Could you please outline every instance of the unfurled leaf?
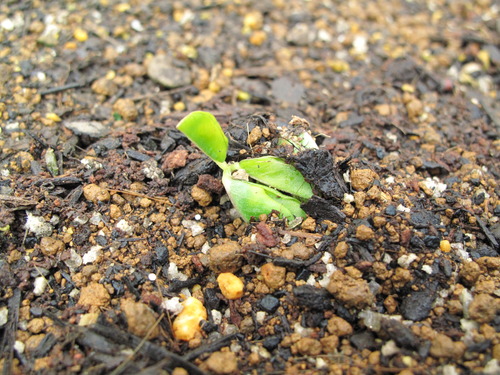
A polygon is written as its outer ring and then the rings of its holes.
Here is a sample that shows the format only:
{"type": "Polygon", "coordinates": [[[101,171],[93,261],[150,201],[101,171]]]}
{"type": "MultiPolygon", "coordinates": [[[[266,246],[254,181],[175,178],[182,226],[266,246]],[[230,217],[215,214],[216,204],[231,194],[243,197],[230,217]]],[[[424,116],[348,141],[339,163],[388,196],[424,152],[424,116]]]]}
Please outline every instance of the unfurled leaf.
{"type": "Polygon", "coordinates": [[[228,146],[228,140],[223,132],[221,127],[215,117],[211,113],[200,111],[194,111],[182,119],[176,127],[182,132],[208,156],[217,163],[224,163],[226,158],[228,146]]]}
{"type": "Polygon", "coordinates": [[[269,186],[292,195],[306,200],[312,197],[313,193],[310,185],[296,168],[279,158],[272,156],[250,159],[246,159],[239,162],[239,166],[245,170],[249,176],[256,180],[269,186]]]}
{"type": "Polygon", "coordinates": [[[274,210],[281,213],[281,215],[291,221],[297,217],[306,217],[305,213],[300,207],[301,202],[294,198],[288,196],[276,190],[266,186],[242,180],[233,179],[229,173],[224,173],[222,181],[234,207],[238,210],[245,221],[249,221],[253,217],[257,218],[262,214],[269,214],[274,210]]]}

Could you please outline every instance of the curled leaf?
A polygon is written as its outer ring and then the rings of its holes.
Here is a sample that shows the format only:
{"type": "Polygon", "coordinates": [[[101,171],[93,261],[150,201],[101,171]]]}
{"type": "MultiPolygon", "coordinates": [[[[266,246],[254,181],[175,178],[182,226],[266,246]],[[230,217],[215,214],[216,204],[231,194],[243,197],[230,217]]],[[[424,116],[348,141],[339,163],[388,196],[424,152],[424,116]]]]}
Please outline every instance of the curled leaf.
{"type": "Polygon", "coordinates": [[[252,217],[256,218],[262,214],[270,214],[273,210],[281,213],[281,215],[291,221],[297,217],[306,217],[305,213],[300,206],[301,202],[293,197],[290,197],[272,188],[243,180],[233,179],[229,173],[224,173],[222,181],[232,203],[239,212],[245,221],[250,221],[252,217]]]}
{"type": "Polygon", "coordinates": [[[228,146],[228,140],[216,118],[210,113],[202,111],[194,111],[182,119],[177,126],[177,129],[184,133],[191,141],[213,160],[218,163],[224,163],[226,158],[228,146]]]}
{"type": "Polygon", "coordinates": [[[293,166],[281,159],[273,156],[263,157],[243,160],[239,162],[239,166],[245,170],[248,174],[252,178],[271,187],[306,200],[312,197],[313,193],[310,184],[304,178],[300,172],[293,166]]]}

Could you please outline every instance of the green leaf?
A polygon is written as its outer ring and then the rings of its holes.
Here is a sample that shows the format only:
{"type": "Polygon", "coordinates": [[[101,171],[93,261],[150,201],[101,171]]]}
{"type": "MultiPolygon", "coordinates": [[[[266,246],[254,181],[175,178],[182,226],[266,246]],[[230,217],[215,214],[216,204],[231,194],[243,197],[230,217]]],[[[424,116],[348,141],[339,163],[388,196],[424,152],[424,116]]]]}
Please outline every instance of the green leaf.
{"type": "Polygon", "coordinates": [[[303,176],[296,168],[279,158],[272,156],[250,159],[246,159],[239,162],[239,166],[245,170],[249,176],[256,180],[269,186],[292,195],[306,200],[311,198],[313,194],[310,184],[305,180],[303,176]]]}
{"type": "Polygon", "coordinates": [[[224,163],[226,158],[228,146],[228,140],[216,118],[210,113],[202,111],[194,111],[182,119],[176,127],[187,136],[191,141],[213,160],[218,163],[224,163]]]}
{"type": "Polygon", "coordinates": [[[300,201],[294,198],[288,196],[276,190],[266,186],[242,180],[233,179],[229,173],[224,173],[222,181],[233,205],[240,213],[243,219],[248,222],[253,217],[257,218],[262,214],[269,214],[274,210],[281,213],[281,215],[290,221],[298,217],[306,217],[305,213],[300,207],[300,201]]]}

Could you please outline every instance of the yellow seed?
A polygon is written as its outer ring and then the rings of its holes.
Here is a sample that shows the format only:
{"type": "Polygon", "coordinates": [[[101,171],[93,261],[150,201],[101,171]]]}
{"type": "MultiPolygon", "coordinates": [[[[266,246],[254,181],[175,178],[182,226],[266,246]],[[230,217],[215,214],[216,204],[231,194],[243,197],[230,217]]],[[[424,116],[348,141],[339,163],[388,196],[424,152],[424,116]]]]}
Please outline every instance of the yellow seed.
{"type": "Polygon", "coordinates": [[[187,45],[183,45],[180,49],[181,54],[185,56],[190,59],[196,59],[198,55],[196,48],[192,46],[187,45]]]}
{"type": "Polygon", "coordinates": [[[109,80],[113,80],[116,76],[116,72],[112,70],[111,70],[107,72],[105,78],[109,80]]]}
{"type": "Polygon", "coordinates": [[[451,251],[451,245],[449,241],[447,240],[441,240],[440,245],[440,247],[441,251],[446,252],[446,253],[451,251]]]}
{"type": "Polygon", "coordinates": [[[176,111],[182,112],[183,111],[186,109],[186,105],[181,101],[174,103],[173,108],[176,111]]]}
{"type": "Polygon", "coordinates": [[[121,13],[123,13],[131,9],[131,5],[125,2],[123,3],[118,4],[115,6],[115,10],[121,13]]]}
{"type": "Polygon", "coordinates": [[[88,32],[81,28],[76,28],[74,31],[73,36],[77,41],[82,42],[86,41],[88,38],[88,32]]]}
{"type": "Polygon", "coordinates": [[[245,15],[244,20],[244,29],[247,30],[256,30],[260,29],[263,25],[263,14],[257,11],[253,11],[245,15]]]}
{"type": "Polygon", "coordinates": [[[267,38],[267,34],[262,30],[257,30],[252,33],[249,39],[249,41],[252,45],[259,46],[260,46],[265,42],[267,38]]]}
{"type": "Polygon", "coordinates": [[[410,93],[414,93],[415,91],[415,87],[413,85],[409,84],[406,84],[406,83],[401,86],[402,91],[410,93]]]}
{"type": "Polygon", "coordinates": [[[333,71],[337,73],[340,73],[349,70],[349,65],[346,61],[340,60],[330,60],[332,61],[328,61],[328,64],[333,71]]]}
{"type": "Polygon", "coordinates": [[[192,339],[200,332],[201,332],[200,321],[207,319],[207,311],[203,304],[197,299],[193,297],[189,297],[182,303],[183,309],[173,322],[172,327],[174,335],[178,340],[188,341],[192,339]]]}
{"type": "Polygon", "coordinates": [[[47,113],[46,116],[46,118],[55,122],[60,122],[61,120],[61,119],[57,114],[53,113],[47,113]]]}
{"type": "Polygon", "coordinates": [[[251,95],[247,92],[239,90],[237,94],[237,99],[240,101],[249,101],[251,99],[251,95]]]}
{"type": "Polygon", "coordinates": [[[488,51],[483,49],[484,50],[480,50],[477,54],[477,58],[482,62],[484,69],[488,70],[490,67],[490,55],[488,51]]]}
{"type": "Polygon", "coordinates": [[[222,70],[222,74],[226,77],[232,77],[234,72],[233,73],[233,69],[229,68],[225,68],[222,70]]]}
{"type": "Polygon", "coordinates": [[[215,93],[217,93],[219,92],[221,88],[219,84],[217,82],[213,81],[209,83],[208,88],[211,91],[215,93]]]}
{"type": "Polygon", "coordinates": [[[244,285],[242,281],[235,275],[231,273],[222,273],[218,276],[217,281],[222,293],[227,299],[232,300],[242,298],[244,290],[244,285]]]}

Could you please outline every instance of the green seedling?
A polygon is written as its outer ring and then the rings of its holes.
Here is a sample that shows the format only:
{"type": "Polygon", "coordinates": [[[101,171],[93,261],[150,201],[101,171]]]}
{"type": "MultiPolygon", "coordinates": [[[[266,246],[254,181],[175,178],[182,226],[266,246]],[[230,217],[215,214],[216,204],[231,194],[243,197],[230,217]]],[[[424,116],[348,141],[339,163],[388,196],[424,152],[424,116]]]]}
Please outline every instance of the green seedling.
{"type": "Polygon", "coordinates": [[[250,221],[252,217],[257,217],[262,214],[269,214],[274,210],[290,221],[298,217],[306,217],[305,212],[300,208],[301,203],[311,198],[313,194],[311,186],[305,180],[300,172],[280,158],[272,156],[246,159],[239,162],[230,163],[226,162],[228,146],[228,139],[214,116],[208,112],[196,111],[188,115],[180,121],[177,127],[183,133],[221,168],[223,172],[222,181],[228,196],[245,221],[250,221]]]}

